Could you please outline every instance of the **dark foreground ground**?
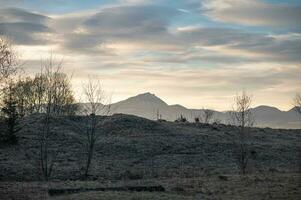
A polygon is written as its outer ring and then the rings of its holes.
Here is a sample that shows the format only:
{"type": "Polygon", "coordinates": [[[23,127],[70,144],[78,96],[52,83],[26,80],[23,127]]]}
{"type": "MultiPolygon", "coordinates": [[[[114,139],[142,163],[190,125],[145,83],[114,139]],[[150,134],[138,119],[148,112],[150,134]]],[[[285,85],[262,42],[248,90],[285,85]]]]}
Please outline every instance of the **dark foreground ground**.
{"type": "Polygon", "coordinates": [[[38,137],[40,124],[38,115],[24,121],[25,127],[19,134],[19,144],[15,146],[2,146],[0,154],[0,199],[299,199],[301,194],[300,161],[301,130],[290,130],[253,128],[250,132],[248,142],[250,153],[248,176],[239,176],[236,162],[237,148],[235,142],[237,131],[235,127],[223,125],[191,124],[167,122],[156,122],[133,116],[125,115],[114,115],[106,118],[96,149],[95,157],[88,181],[82,181],[82,171],[83,151],[79,141],[80,137],[74,124],[82,124],[81,117],[66,120],[62,118],[54,119],[51,127],[54,133],[50,145],[50,149],[60,151],[55,158],[55,166],[50,181],[46,183],[42,181],[39,171],[38,152],[38,137]],[[138,192],[130,188],[160,186],[165,190],[159,191],[148,191],[138,192]],[[58,195],[53,195],[50,191],[58,191],[58,195]]]}
{"type": "Polygon", "coordinates": [[[212,175],[195,178],[151,179],[145,180],[108,182],[104,183],[97,181],[77,181],[41,182],[1,182],[0,187],[3,199],[36,199],[65,200],[97,200],[101,199],[108,200],[116,199],[121,200],[133,200],[164,199],[180,200],[185,199],[189,200],[200,199],[242,199],[240,200],[251,199],[300,199],[300,174],[284,174],[264,173],[266,174],[249,175],[242,177],[235,175],[212,175]],[[88,188],[118,187],[125,187],[131,185],[160,185],[166,189],[162,192],[143,192],[121,191],[82,191],[88,188]],[[51,196],[48,191],[54,189],[60,189],[81,188],[82,192],[76,193],[55,195],[51,196]]]}

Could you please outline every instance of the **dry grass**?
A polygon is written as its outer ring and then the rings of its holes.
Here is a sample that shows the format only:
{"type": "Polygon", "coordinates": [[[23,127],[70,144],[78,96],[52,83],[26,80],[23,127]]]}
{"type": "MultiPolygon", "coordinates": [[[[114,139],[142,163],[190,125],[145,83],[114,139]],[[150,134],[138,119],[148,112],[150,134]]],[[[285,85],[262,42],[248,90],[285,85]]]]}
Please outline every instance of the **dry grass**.
{"type": "Polygon", "coordinates": [[[107,200],[115,199],[119,200],[158,199],[175,199],[173,200],[182,199],[223,199],[227,200],[270,199],[283,199],[297,200],[301,195],[301,189],[300,174],[289,174],[269,173],[267,174],[260,174],[243,176],[235,175],[217,175],[205,176],[197,178],[184,178],[162,179],[155,179],[123,182],[109,183],[75,181],[73,182],[51,182],[47,183],[35,182],[22,183],[18,182],[4,182],[0,183],[0,196],[6,199],[39,199],[62,200],[98,200],[102,199],[107,200]],[[107,187],[127,185],[146,185],[149,184],[162,184],[165,188],[167,192],[115,192],[109,191],[103,192],[95,191],[78,193],[65,195],[49,196],[47,192],[47,188],[80,188],[107,187]]]}
{"type": "Polygon", "coordinates": [[[81,158],[78,153],[80,149],[76,141],[71,127],[66,124],[63,118],[54,120],[54,129],[57,133],[57,139],[53,144],[53,148],[62,148],[62,152],[57,160],[55,169],[51,180],[56,182],[38,182],[40,178],[37,167],[37,163],[33,156],[37,151],[36,136],[37,138],[36,124],[27,123],[27,129],[23,130],[18,145],[10,147],[1,148],[0,155],[0,200],[5,199],[43,199],[57,200],[68,199],[196,199],[239,199],[243,200],[254,199],[300,199],[301,193],[300,164],[300,144],[301,130],[263,129],[255,128],[251,130],[249,141],[251,156],[249,161],[248,176],[237,176],[237,164],[233,154],[233,138],[236,134],[236,128],[227,125],[179,124],[168,122],[156,122],[132,116],[120,115],[113,115],[104,127],[105,131],[98,144],[95,153],[95,157],[89,181],[79,181],[81,176],[78,162],[81,158]],[[131,186],[147,186],[145,185],[163,186],[167,192],[108,192],[93,191],[59,196],[49,196],[48,189],[63,189],[116,187],[131,186]]]}

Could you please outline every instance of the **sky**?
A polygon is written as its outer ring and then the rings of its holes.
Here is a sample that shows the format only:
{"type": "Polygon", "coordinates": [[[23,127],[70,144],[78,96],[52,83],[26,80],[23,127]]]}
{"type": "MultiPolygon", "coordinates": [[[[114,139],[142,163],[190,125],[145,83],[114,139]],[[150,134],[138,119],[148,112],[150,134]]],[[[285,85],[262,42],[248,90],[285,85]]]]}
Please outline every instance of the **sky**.
{"type": "Polygon", "coordinates": [[[39,71],[42,60],[53,54],[58,61],[63,60],[65,72],[73,74],[72,82],[77,97],[81,99],[82,84],[91,76],[96,76],[101,80],[103,87],[112,97],[113,103],[141,93],[152,92],[169,104],[180,104],[189,108],[207,108],[219,110],[228,110],[232,107],[234,97],[243,90],[253,95],[253,107],[260,105],[268,105],[277,107],[282,110],[288,110],[293,107],[293,96],[301,90],[301,0],[137,0],[0,0],[0,34],[10,38],[24,63],[26,74],[31,75],[39,71]]]}

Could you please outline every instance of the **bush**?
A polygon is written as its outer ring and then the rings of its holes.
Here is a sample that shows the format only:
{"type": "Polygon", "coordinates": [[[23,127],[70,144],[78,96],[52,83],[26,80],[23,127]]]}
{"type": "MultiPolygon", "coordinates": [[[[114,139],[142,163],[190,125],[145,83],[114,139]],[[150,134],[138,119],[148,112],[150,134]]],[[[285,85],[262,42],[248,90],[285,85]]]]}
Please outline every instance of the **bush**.
{"type": "Polygon", "coordinates": [[[17,143],[18,141],[18,139],[16,135],[14,134],[9,134],[8,131],[8,127],[5,121],[5,119],[1,118],[0,121],[0,144],[7,145],[12,145],[17,143]]]}
{"type": "Polygon", "coordinates": [[[20,130],[19,126],[19,122],[20,116],[17,107],[17,102],[13,83],[10,83],[3,91],[4,97],[2,101],[2,105],[1,112],[4,118],[3,120],[4,122],[3,129],[1,130],[4,130],[2,134],[1,139],[3,143],[14,144],[18,143],[17,142],[17,138],[16,133],[20,130]]]}
{"type": "Polygon", "coordinates": [[[185,118],[183,115],[179,115],[181,116],[179,118],[174,121],[176,122],[180,122],[184,123],[187,122],[186,116],[185,118]]]}

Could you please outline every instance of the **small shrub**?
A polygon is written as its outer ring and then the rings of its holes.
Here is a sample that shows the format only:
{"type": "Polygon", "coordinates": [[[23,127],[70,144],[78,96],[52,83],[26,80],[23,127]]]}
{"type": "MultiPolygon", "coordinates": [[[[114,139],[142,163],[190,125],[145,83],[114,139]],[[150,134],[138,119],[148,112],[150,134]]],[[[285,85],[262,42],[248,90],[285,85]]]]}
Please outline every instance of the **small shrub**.
{"type": "Polygon", "coordinates": [[[187,122],[186,116],[185,118],[183,115],[179,115],[181,116],[179,118],[174,121],[178,123],[179,122],[185,123],[186,122],[187,122]]]}
{"type": "Polygon", "coordinates": [[[197,117],[194,119],[195,123],[199,123],[200,122],[200,118],[198,117],[197,117]]]}
{"type": "Polygon", "coordinates": [[[228,177],[223,175],[220,175],[218,176],[220,180],[227,181],[228,181],[228,177]]]}

